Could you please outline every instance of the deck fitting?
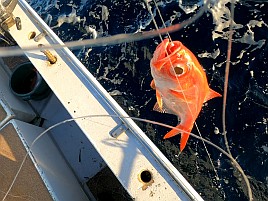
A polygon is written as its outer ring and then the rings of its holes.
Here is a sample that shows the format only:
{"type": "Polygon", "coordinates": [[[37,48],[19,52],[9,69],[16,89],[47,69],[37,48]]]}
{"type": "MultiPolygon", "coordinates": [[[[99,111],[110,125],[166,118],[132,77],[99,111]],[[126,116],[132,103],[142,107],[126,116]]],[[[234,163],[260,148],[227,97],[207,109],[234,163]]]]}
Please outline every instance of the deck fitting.
{"type": "Polygon", "coordinates": [[[37,42],[39,42],[42,38],[46,36],[48,34],[44,31],[42,32],[36,36],[34,37],[34,41],[37,42]]]}
{"type": "Polygon", "coordinates": [[[28,39],[30,40],[35,38],[36,34],[36,32],[35,31],[31,31],[28,35],[28,39]]]}
{"type": "MultiPolygon", "coordinates": [[[[55,64],[57,60],[57,58],[48,50],[41,50],[41,52],[43,52],[47,58],[50,63],[51,64],[55,64]]],[[[38,47],[44,47],[44,45],[40,44],[39,43],[38,47]]]]}
{"type": "Polygon", "coordinates": [[[141,183],[142,181],[143,187],[142,185],[142,190],[146,190],[148,187],[149,186],[153,185],[151,184],[154,183],[152,172],[146,169],[142,170],[138,175],[138,178],[141,183]]]}
{"type": "Polygon", "coordinates": [[[17,30],[21,30],[22,28],[21,19],[18,17],[16,17],[15,20],[15,22],[17,30]]]}
{"type": "Polygon", "coordinates": [[[110,135],[115,138],[116,138],[128,129],[127,128],[125,125],[126,124],[121,123],[123,124],[119,124],[110,131],[110,135]]]}

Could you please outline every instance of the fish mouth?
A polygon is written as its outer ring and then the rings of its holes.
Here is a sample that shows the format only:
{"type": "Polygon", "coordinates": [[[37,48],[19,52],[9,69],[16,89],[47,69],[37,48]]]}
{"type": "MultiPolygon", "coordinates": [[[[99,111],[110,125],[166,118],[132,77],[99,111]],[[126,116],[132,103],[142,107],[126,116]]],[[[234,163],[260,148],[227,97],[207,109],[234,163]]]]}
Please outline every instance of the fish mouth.
{"type": "Polygon", "coordinates": [[[166,47],[166,56],[168,56],[174,54],[176,52],[180,51],[181,49],[182,43],[178,41],[173,42],[172,40],[171,42],[167,42],[166,47]]]}
{"type": "Polygon", "coordinates": [[[192,63],[190,56],[187,53],[183,47],[184,47],[182,43],[178,41],[174,41],[173,43],[172,41],[166,43],[165,58],[167,60],[169,60],[169,64],[171,65],[169,70],[171,75],[177,77],[177,76],[181,76],[185,74],[191,69],[192,63]]]}
{"type": "Polygon", "coordinates": [[[151,61],[151,66],[153,66],[156,70],[160,71],[164,69],[166,70],[164,71],[168,71],[167,73],[172,76],[181,76],[187,72],[188,68],[187,63],[188,61],[185,57],[186,51],[182,48],[184,47],[182,43],[178,41],[169,41],[169,39],[165,39],[157,48],[151,61]]]}

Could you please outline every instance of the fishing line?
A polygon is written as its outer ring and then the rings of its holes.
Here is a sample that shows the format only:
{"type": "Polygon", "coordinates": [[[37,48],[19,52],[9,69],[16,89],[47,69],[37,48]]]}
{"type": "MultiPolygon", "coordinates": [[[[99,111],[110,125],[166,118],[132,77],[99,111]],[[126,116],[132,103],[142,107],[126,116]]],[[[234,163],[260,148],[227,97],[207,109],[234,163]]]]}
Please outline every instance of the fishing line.
{"type": "MultiPolygon", "coordinates": [[[[149,5],[147,0],[145,0],[145,2],[147,9],[151,16],[151,18],[153,22],[156,29],[157,30],[159,30],[159,28],[156,22],[155,18],[153,14],[150,6],[149,5]]],[[[163,39],[160,33],[158,35],[161,41],[163,41],[163,39]]],[[[159,12],[158,7],[155,1],[154,2],[155,5],[157,10],[158,10],[159,12]]],[[[158,12],[160,16],[161,16],[161,13],[158,12]]],[[[166,26],[163,27],[166,28],[166,26]]],[[[168,34],[167,32],[166,34],[168,34]]]]}
{"type": "MultiPolygon", "coordinates": [[[[32,200],[36,201],[37,200],[33,197],[28,195],[22,195],[18,196],[18,195],[9,194],[7,195],[14,198],[18,198],[24,200],[32,200]]],[[[0,193],[4,194],[7,192],[0,190],[0,193]]]]}
{"type": "Polygon", "coordinates": [[[232,43],[233,29],[234,11],[234,0],[232,0],[231,3],[231,12],[229,30],[228,44],[227,55],[225,71],[224,91],[223,96],[223,105],[222,120],[223,132],[225,144],[227,151],[231,156],[231,152],[229,146],[227,137],[226,124],[226,108],[227,100],[228,82],[230,65],[231,61],[230,62],[231,56],[232,43]]]}
{"type": "MultiPolygon", "coordinates": [[[[145,0],[145,2],[147,9],[151,16],[153,22],[156,29],[157,30],[159,30],[159,28],[156,21],[151,9],[151,7],[149,5],[147,0],[145,0]]],[[[164,21],[161,13],[157,4],[155,0],[153,0],[154,3],[157,11],[158,13],[164,28],[167,28],[164,21]]],[[[170,41],[172,42],[171,36],[170,36],[169,32],[166,32],[167,35],[170,41]]],[[[163,41],[163,38],[161,34],[159,32],[159,35],[158,35],[161,41],[163,41]]]]}
{"type": "Polygon", "coordinates": [[[34,46],[22,47],[15,46],[9,47],[4,47],[0,48],[0,55],[1,57],[22,55],[30,51],[39,51],[53,49],[61,49],[66,47],[70,48],[74,50],[83,47],[87,48],[88,47],[97,47],[101,46],[114,45],[129,42],[138,41],[155,37],[159,35],[163,35],[163,34],[175,32],[183,28],[188,25],[192,24],[195,21],[200,17],[201,17],[206,10],[208,5],[211,0],[206,0],[203,5],[197,13],[190,18],[180,23],[175,24],[168,27],[162,28],[158,30],[146,31],[134,33],[124,34],[119,34],[107,37],[103,37],[94,39],[89,39],[81,40],[66,42],[63,44],[50,44],[43,47],[38,47],[38,45],[34,46]]]}
{"type": "MultiPolygon", "coordinates": [[[[233,33],[233,29],[234,11],[234,7],[235,1],[233,0],[231,2],[231,10],[229,30],[228,44],[227,55],[225,71],[224,91],[223,96],[223,109],[222,116],[223,132],[225,144],[228,153],[233,159],[233,156],[232,156],[228,142],[227,136],[226,125],[226,108],[227,100],[228,82],[229,74],[231,59],[232,41],[233,33]]],[[[248,178],[247,180],[246,178],[246,182],[248,190],[248,196],[250,201],[252,201],[253,200],[252,191],[248,178]]],[[[247,176],[244,174],[241,175],[244,177],[244,180],[247,176]]],[[[240,166],[241,170],[243,169],[240,166]]]]}
{"type": "MultiPolygon", "coordinates": [[[[68,122],[70,122],[81,119],[93,118],[108,117],[114,118],[129,119],[135,120],[152,124],[157,125],[171,129],[177,129],[178,131],[182,131],[181,130],[173,126],[165,124],[155,121],[145,119],[136,117],[125,116],[117,115],[87,115],[85,116],[77,117],[64,120],[57,123],[51,126],[39,134],[35,139],[28,147],[27,151],[24,157],[14,178],[5,194],[5,195],[2,200],[3,201],[5,200],[14,185],[15,182],[28,156],[36,142],[44,135],[49,131],[59,126],[68,122]]],[[[203,138],[199,136],[189,132],[187,132],[189,135],[199,140],[202,140],[212,146],[218,150],[230,159],[232,163],[231,163],[241,174],[243,178],[244,179],[248,189],[248,195],[250,199],[248,200],[252,200],[252,191],[249,190],[250,187],[248,179],[243,170],[236,160],[233,157],[220,147],[206,139],[203,138]]],[[[98,123],[100,122],[96,122],[94,123],[98,123]]],[[[142,141],[139,142],[143,143],[142,141]]]]}

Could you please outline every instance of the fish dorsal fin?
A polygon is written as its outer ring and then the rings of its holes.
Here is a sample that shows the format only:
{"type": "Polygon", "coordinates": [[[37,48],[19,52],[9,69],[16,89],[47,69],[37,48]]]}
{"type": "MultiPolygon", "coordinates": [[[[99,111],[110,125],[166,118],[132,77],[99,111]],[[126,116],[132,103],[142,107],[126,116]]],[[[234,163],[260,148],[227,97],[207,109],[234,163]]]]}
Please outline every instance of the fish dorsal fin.
{"type": "Polygon", "coordinates": [[[211,99],[218,97],[221,97],[222,95],[215,91],[209,88],[209,91],[206,96],[204,102],[206,102],[211,99]]]}

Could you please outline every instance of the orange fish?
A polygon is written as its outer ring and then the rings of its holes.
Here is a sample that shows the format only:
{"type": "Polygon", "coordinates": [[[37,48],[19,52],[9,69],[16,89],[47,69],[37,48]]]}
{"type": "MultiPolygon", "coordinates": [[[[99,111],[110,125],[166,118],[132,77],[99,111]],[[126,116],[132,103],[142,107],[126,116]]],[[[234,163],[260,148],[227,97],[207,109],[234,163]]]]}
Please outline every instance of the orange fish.
{"type": "Polygon", "coordinates": [[[209,88],[207,78],[205,72],[192,52],[184,46],[181,42],[177,41],[170,42],[167,38],[157,46],[150,64],[151,68],[151,72],[153,79],[151,83],[151,87],[156,90],[156,97],[157,101],[153,109],[159,112],[177,115],[180,122],[176,127],[181,130],[173,129],[164,136],[164,139],[169,138],[181,133],[180,148],[180,152],[184,149],[195,121],[202,108],[203,103],[215,97],[221,97],[221,95],[209,88]]]}

